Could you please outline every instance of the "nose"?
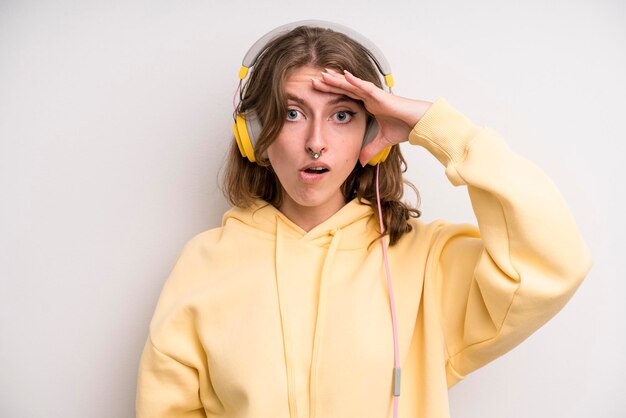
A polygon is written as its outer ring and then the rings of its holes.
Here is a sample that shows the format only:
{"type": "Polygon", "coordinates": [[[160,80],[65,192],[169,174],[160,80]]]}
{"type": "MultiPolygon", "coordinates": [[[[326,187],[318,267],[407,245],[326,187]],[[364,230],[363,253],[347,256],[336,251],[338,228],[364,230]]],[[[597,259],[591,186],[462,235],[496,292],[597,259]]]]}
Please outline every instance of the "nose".
{"type": "Polygon", "coordinates": [[[311,123],[307,135],[307,139],[305,143],[305,148],[307,152],[312,155],[316,155],[320,156],[322,153],[327,151],[327,147],[328,145],[325,132],[324,127],[323,121],[316,117],[311,123]]]}

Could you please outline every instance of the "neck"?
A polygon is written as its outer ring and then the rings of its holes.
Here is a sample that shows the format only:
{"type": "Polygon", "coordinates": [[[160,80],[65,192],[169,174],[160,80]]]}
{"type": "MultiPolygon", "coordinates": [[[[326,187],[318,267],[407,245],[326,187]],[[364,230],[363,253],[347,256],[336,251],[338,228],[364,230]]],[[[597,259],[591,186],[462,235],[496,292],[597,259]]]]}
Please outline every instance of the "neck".
{"type": "Polygon", "coordinates": [[[328,219],[340,210],[345,204],[344,197],[340,195],[332,200],[320,205],[308,206],[301,205],[287,197],[283,201],[281,205],[278,209],[288,218],[302,229],[307,232],[311,230],[328,219]]]}

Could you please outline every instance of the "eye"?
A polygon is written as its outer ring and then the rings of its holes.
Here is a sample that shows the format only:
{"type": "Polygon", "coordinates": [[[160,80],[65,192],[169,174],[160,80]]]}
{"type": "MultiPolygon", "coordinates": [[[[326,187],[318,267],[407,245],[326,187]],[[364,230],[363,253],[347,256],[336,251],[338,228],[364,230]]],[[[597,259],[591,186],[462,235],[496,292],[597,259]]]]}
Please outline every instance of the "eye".
{"type": "Polygon", "coordinates": [[[300,113],[298,110],[294,109],[288,109],[287,112],[287,120],[292,121],[297,120],[300,115],[300,113]]]}
{"type": "Polygon", "coordinates": [[[344,110],[345,111],[340,111],[336,112],[334,116],[336,121],[340,123],[348,123],[352,118],[355,114],[355,112],[344,110]]]}

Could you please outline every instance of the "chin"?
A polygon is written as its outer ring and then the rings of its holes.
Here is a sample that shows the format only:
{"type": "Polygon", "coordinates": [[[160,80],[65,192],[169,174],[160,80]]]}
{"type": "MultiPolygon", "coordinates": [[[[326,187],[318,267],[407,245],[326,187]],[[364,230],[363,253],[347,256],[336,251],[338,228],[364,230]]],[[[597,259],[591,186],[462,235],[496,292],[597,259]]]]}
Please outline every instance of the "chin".
{"type": "Polygon", "coordinates": [[[327,207],[330,206],[338,206],[340,203],[342,207],[345,203],[345,200],[339,189],[338,191],[339,195],[335,193],[327,194],[311,193],[307,195],[293,196],[285,193],[284,202],[289,204],[293,204],[301,207],[310,209],[327,207]]]}

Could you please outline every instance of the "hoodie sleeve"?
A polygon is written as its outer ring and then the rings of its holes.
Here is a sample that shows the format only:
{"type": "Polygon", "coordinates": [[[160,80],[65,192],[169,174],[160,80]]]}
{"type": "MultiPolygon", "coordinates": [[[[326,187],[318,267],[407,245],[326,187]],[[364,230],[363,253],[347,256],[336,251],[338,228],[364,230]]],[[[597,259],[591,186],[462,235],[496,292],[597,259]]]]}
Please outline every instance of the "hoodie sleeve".
{"type": "Polygon", "coordinates": [[[431,248],[427,280],[433,281],[446,348],[448,386],[455,384],[469,373],[508,351],[520,343],[560,310],[571,297],[591,267],[590,254],[578,231],[566,203],[550,179],[532,163],[512,152],[495,131],[475,126],[464,116],[448,105],[444,99],[438,99],[410,133],[409,143],[423,146],[445,166],[446,175],[454,186],[466,185],[478,223],[479,231],[466,225],[439,225],[431,248]]]}
{"type": "Polygon", "coordinates": [[[136,418],[144,418],[172,417],[180,418],[207,418],[199,396],[199,384],[198,371],[192,367],[158,350],[149,338],[143,352],[139,371],[136,404],[136,418]]]}
{"type": "Polygon", "coordinates": [[[200,287],[208,269],[204,243],[206,234],[202,233],[190,240],[185,246],[179,255],[161,293],[150,326],[150,333],[144,348],[139,366],[136,399],[136,418],[206,418],[205,407],[212,406],[215,399],[208,370],[207,357],[197,335],[195,318],[196,314],[190,300],[202,291],[200,287]]]}

